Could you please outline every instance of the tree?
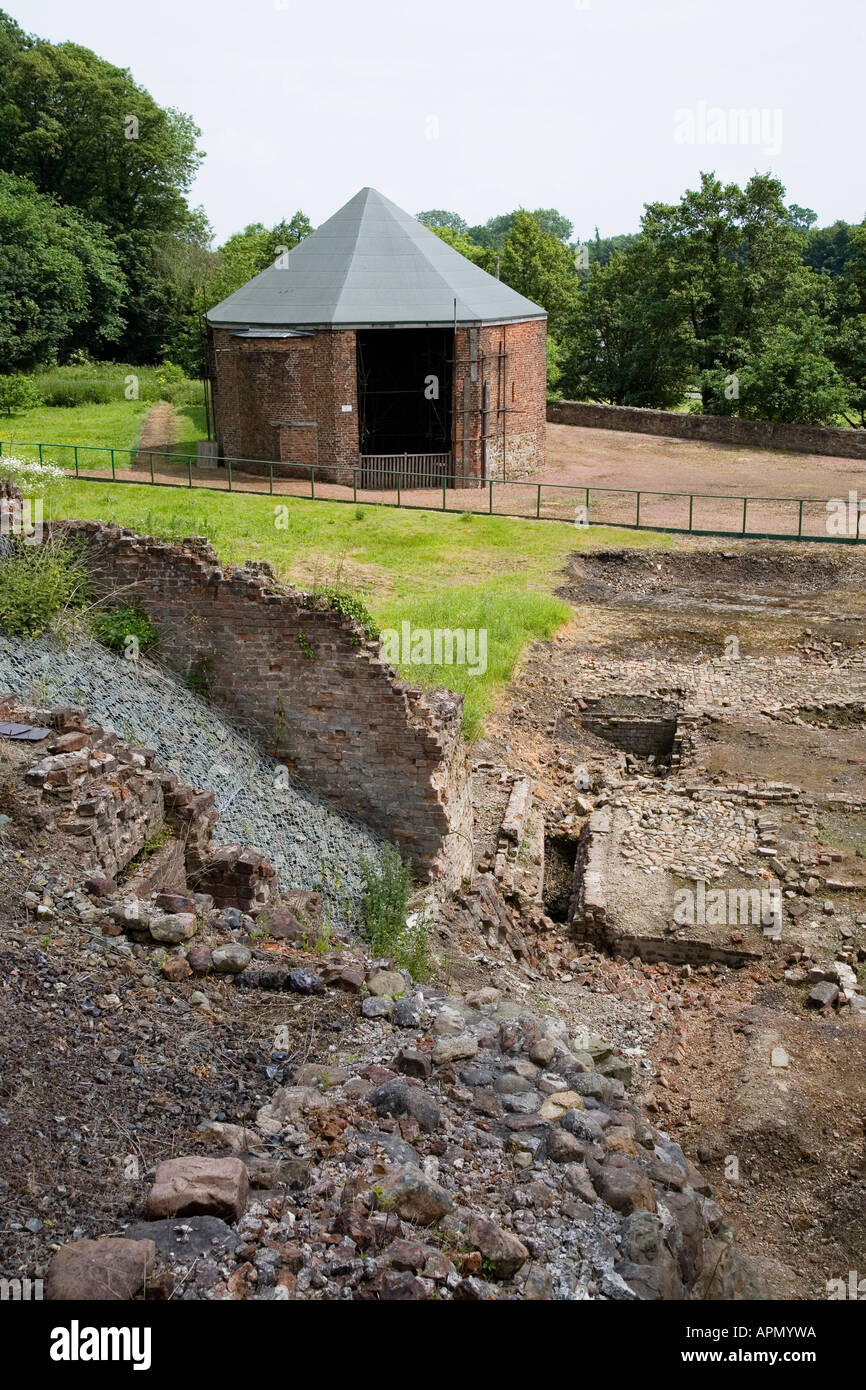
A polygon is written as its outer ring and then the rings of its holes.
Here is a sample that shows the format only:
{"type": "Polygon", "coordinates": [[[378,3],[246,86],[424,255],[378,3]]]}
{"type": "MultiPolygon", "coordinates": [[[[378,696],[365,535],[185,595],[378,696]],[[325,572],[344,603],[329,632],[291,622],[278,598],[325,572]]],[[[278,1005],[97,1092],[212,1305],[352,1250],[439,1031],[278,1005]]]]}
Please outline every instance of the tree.
{"type": "Polygon", "coordinates": [[[626,251],[615,252],[608,264],[594,263],[590,268],[570,322],[562,357],[562,390],[570,398],[600,400],[616,404],[670,409],[681,401],[692,372],[692,344],[684,305],[677,293],[666,260],[658,256],[648,239],[638,237],[626,251]]]}
{"type": "Polygon", "coordinates": [[[27,180],[0,173],[0,372],[20,371],[53,362],[76,349],[115,342],[123,328],[119,310],[127,287],[112,243],[101,226],[42,194],[27,180]]]}
{"type": "Polygon", "coordinates": [[[501,277],[503,281],[547,311],[550,331],[558,338],[565,330],[576,303],[578,284],[572,250],[553,234],[543,231],[535,215],[520,209],[516,214],[501,255],[501,277]]]}
{"type": "Polygon", "coordinates": [[[182,283],[179,323],[167,354],[185,368],[189,376],[202,377],[207,373],[204,317],[206,309],[212,308],[275,262],[280,255],[294,247],[314,230],[310,221],[302,211],[297,211],[289,220],[283,219],[270,229],[261,223],[251,223],[241,232],[233,234],[217,252],[190,255],[188,272],[182,283]]]}
{"type": "Polygon", "coordinates": [[[117,349],[133,360],[152,360],[177,317],[177,289],[159,277],[166,238],[185,236],[191,216],[185,196],[202,157],[195,146],[200,133],[190,117],[172,108],[161,108],[127,71],[111,65],[86,48],[70,43],[55,45],[25,36],[8,16],[0,14],[0,164],[7,171],[27,179],[41,191],[106,227],[125,272],[126,298],[122,311],[126,326],[117,349]]]}
{"type": "Polygon", "coordinates": [[[433,209],[416,213],[416,219],[432,230],[448,229],[456,233],[461,234],[467,232],[467,223],[458,213],[440,209],[433,209]]]}
{"type": "Polygon", "coordinates": [[[740,418],[769,420],[790,423],[819,424],[832,423],[845,409],[847,398],[845,383],[826,353],[826,329],[817,317],[799,313],[791,324],[782,324],[774,329],[761,349],[754,354],[735,377],[736,396],[730,398],[740,418]]]}
{"type": "Polygon", "coordinates": [[[457,232],[445,226],[433,229],[438,237],[456,250],[462,255],[489,273],[495,274],[498,256],[492,249],[480,245],[473,241],[467,234],[457,232]]]}
{"type": "Polygon", "coordinates": [[[688,190],[678,205],[648,204],[642,223],[643,231],[659,255],[669,262],[678,296],[684,302],[693,343],[694,361],[705,413],[726,409],[713,384],[719,368],[728,374],[761,350],[770,333],[798,310],[814,307],[820,293],[817,277],[801,264],[802,241],[789,220],[782,183],[768,175],[754,175],[743,190],[734,184],[724,185],[710,173],[703,173],[699,190],[688,190]]]}

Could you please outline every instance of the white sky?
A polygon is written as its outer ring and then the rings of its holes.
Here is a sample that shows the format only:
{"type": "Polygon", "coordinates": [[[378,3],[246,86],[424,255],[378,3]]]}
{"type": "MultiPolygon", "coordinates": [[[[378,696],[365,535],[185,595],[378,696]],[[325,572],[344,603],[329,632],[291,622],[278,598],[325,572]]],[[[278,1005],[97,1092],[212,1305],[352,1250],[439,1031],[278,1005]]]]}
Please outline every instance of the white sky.
{"type": "Polygon", "coordinates": [[[24,29],[56,42],[72,39],[131,72],[159,103],[188,111],[202,130],[201,148],[208,152],[190,199],[204,205],[220,240],[252,220],[271,224],[301,207],[318,225],[363,186],[372,185],[410,212],[438,206],[460,212],[471,224],[516,207],[556,206],[574,221],[578,236],[635,231],[645,201],[675,201],[705,168],[736,182],[769,168],[787,185],[787,200],[815,208],[821,222],[862,219],[866,211],[862,150],[866,115],[864,0],[468,0],[71,0],[0,0],[24,29]],[[766,154],[759,144],[680,144],[674,139],[676,112],[698,112],[699,102],[710,108],[759,108],[782,135],[778,152],[766,154]]]}

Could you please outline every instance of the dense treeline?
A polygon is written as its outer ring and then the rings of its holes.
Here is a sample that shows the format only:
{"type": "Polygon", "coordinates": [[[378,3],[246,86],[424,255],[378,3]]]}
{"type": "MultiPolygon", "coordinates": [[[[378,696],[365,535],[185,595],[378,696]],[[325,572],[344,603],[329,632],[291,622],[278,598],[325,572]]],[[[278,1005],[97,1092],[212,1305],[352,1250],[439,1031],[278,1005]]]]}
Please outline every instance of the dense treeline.
{"type": "MultiPolygon", "coordinates": [[[[549,381],[552,391],[569,397],[659,408],[683,406],[719,414],[866,427],[866,222],[817,228],[813,211],[785,203],[785,189],[771,174],[755,174],[742,189],[708,174],[676,204],[649,203],[636,234],[575,240],[572,223],[555,209],[516,210],[472,227],[456,213],[436,208],[417,215],[445,241],[546,309],[549,316],[549,381]]],[[[72,42],[54,45],[28,35],[0,10],[0,373],[21,373],[91,357],[147,364],[170,360],[195,377],[204,373],[203,313],[314,230],[302,211],[270,228],[254,222],[216,249],[204,209],[189,207],[187,195],[203,155],[192,117],[160,105],[124,71],[72,42]]]]}

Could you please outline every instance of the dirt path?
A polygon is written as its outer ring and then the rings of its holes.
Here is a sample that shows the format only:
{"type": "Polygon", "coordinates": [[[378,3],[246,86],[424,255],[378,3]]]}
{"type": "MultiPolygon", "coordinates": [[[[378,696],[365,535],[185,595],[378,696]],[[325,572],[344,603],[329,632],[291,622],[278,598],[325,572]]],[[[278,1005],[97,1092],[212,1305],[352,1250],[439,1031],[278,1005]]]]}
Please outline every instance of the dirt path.
{"type": "Polygon", "coordinates": [[[158,401],[149,410],[142,428],[135,464],[142,465],[149,464],[148,454],[150,450],[159,452],[172,450],[179,437],[179,422],[177,412],[174,406],[168,402],[158,401]]]}

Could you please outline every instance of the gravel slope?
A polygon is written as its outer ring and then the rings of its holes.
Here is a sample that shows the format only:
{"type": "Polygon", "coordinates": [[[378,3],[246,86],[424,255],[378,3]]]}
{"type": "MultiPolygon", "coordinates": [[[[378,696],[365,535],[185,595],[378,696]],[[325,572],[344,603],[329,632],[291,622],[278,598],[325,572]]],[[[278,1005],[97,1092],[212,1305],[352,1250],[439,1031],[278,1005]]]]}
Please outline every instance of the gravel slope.
{"type": "Polygon", "coordinates": [[[48,634],[34,640],[0,636],[0,689],[35,703],[60,703],[85,708],[93,721],[131,742],[157,750],[161,764],[193,787],[213,790],[220,815],[213,838],[220,843],[239,842],[251,846],[269,858],[278,871],[281,888],[316,888],[323,891],[338,923],[345,921],[345,897],[357,902],[361,888],[358,860],[379,857],[382,842],[371,831],[332,810],[327,803],[288,780],[277,764],[172,673],[142,658],[138,663],[126,661],[90,639],[77,639],[67,647],[48,634]]]}

